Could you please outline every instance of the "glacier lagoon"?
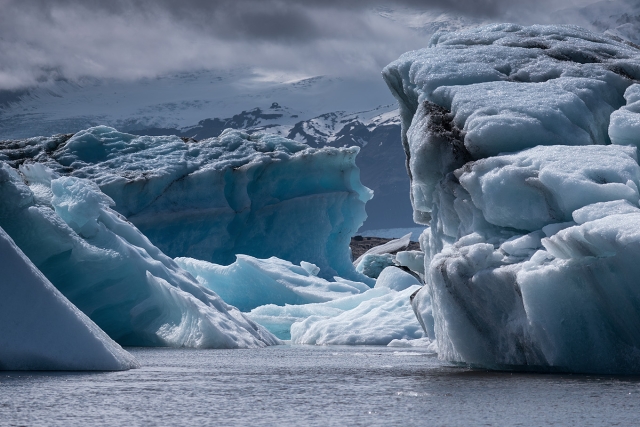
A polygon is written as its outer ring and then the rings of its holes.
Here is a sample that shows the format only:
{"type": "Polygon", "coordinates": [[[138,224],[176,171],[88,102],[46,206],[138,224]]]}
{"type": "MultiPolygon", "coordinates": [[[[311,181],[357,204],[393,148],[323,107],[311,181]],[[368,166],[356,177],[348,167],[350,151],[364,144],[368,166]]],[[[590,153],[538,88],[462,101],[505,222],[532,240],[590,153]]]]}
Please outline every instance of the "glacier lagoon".
{"type": "MultiPolygon", "coordinates": [[[[636,149],[638,84],[640,63],[637,49],[574,28],[498,26],[434,37],[431,48],[407,54],[384,72],[403,110],[403,137],[409,160],[415,221],[424,225],[420,252],[398,254],[394,260],[416,272],[415,276],[380,268],[377,284],[359,274],[347,258],[347,240],[364,218],[363,207],[370,194],[359,182],[352,149],[311,149],[283,138],[232,131],[199,145],[176,138],[135,137],[107,128],[92,128],[64,141],[36,139],[2,153],[18,172],[0,167],[0,190],[20,200],[19,209],[0,211],[3,228],[38,215],[38,224],[61,232],[68,244],[45,248],[37,238],[22,235],[22,244],[54,263],[71,250],[79,254],[108,252],[139,255],[141,271],[154,272],[143,291],[178,295],[146,302],[162,322],[164,302],[176,301],[169,329],[154,322],[124,332],[146,333],[170,346],[216,347],[212,338],[201,344],[200,319],[226,318],[206,330],[213,336],[230,325],[246,339],[239,350],[128,348],[141,368],[125,372],[92,374],[4,373],[0,376],[0,416],[13,424],[154,424],[216,424],[404,425],[545,424],[634,424],[639,408],[640,378],[565,374],[569,371],[638,374],[640,344],[636,254],[640,254],[640,171],[636,149]],[[190,255],[173,250],[170,233],[147,240],[143,232],[150,222],[140,213],[159,214],[166,225],[194,214],[205,216],[220,208],[230,219],[215,235],[233,242],[256,203],[261,210],[294,196],[279,230],[286,230],[291,219],[330,205],[335,208],[323,227],[312,227],[314,238],[340,250],[338,256],[327,246],[312,258],[297,257],[300,234],[286,236],[292,245],[285,261],[264,260],[228,253],[223,266],[171,256],[205,256],[209,242],[190,255]],[[321,182],[307,195],[286,184],[302,176],[315,159],[343,178],[321,182]],[[205,200],[196,192],[188,203],[180,203],[184,183],[197,187],[203,177],[217,182],[221,199],[205,200]],[[253,192],[260,176],[273,168],[272,187],[267,193],[253,192]],[[246,297],[255,285],[276,290],[256,303],[246,297]],[[201,307],[201,316],[180,324],[188,313],[183,300],[201,307]],[[212,153],[230,167],[218,169],[200,161],[212,153]],[[53,171],[19,163],[27,158],[48,165],[53,171]],[[233,281],[244,280],[237,294],[223,292],[233,281]],[[277,345],[278,338],[320,346],[277,345]],[[166,170],[149,175],[160,158],[166,170]],[[293,165],[292,175],[282,174],[281,165],[293,165]],[[522,374],[528,369],[560,374],[522,374]],[[225,137],[234,147],[220,147],[225,137]],[[127,200],[120,190],[132,189],[127,200]],[[421,289],[417,277],[428,282],[421,289]]],[[[257,228],[250,227],[253,247],[274,249],[277,241],[263,238],[272,218],[270,208],[257,213],[257,228]]]]}
{"type": "Polygon", "coordinates": [[[143,366],[139,369],[110,373],[48,373],[0,372],[0,425],[60,426],[110,425],[225,425],[229,426],[264,425],[302,425],[317,426],[350,425],[375,426],[403,425],[408,426],[437,425],[458,426],[481,425],[515,425],[528,426],[551,425],[576,426],[635,425],[640,408],[640,377],[498,373],[459,367],[440,361],[432,354],[418,348],[331,346],[276,346],[262,349],[234,350],[152,349],[127,348],[143,366]]]}

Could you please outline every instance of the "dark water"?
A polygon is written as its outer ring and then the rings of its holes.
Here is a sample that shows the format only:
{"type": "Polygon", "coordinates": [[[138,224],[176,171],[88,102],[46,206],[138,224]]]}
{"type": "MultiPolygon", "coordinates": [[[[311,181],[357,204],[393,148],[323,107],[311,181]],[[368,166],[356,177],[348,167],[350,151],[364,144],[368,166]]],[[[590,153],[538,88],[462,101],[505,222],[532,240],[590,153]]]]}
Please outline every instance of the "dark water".
{"type": "Polygon", "coordinates": [[[133,371],[110,373],[0,373],[0,425],[69,426],[104,425],[124,426],[277,425],[449,426],[506,425],[512,426],[565,425],[585,426],[614,425],[628,426],[640,424],[640,378],[567,375],[493,373],[449,366],[416,348],[281,346],[258,350],[130,349],[144,367],[133,371]]]}

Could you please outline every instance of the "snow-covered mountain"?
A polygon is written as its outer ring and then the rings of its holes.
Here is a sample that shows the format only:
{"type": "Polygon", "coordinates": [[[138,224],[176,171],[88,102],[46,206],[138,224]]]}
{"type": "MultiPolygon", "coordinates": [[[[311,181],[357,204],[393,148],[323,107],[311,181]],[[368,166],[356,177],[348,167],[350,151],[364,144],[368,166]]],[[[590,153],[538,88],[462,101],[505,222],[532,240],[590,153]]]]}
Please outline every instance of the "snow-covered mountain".
{"type": "Polygon", "coordinates": [[[409,180],[406,172],[404,154],[400,140],[400,126],[397,108],[384,83],[345,78],[317,77],[283,81],[282,76],[267,76],[247,70],[236,70],[232,72],[203,71],[132,82],[106,81],[87,81],[80,84],[61,80],[54,86],[14,94],[11,98],[6,95],[0,110],[0,140],[13,139],[61,133],[72,133],[91,126],[106,124],[127,132],[140,135],[176,135],[197,140],[218,136],[226,128],[245,129],[250,132],[263,132],[275,133],[316,147],[329,146],[358,146],[362,149],[357,159],[363,183],[374,191],[376,196],[367,206],[368,218],[363,229],[375,229],[413,226],[409,198],[409,180]]]}

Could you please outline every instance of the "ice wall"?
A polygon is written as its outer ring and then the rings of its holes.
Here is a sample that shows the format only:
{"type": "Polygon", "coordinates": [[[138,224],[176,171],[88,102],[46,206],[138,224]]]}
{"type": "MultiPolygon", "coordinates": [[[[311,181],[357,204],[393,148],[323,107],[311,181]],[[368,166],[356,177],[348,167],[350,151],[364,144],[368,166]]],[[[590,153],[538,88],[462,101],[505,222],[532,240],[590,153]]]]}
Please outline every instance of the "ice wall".
{"type": "Polygon", "coordinates": [[[458,32],[435,34],[431,40],[429,48],[406,53],[383,70],[383,76],[399,103],[402,119],[402,140],[407,155],[415,220],[419,223],[429,224],[434,186],[447,174],[471,161],[505,152],[511,152],[539,145],[580,145],[609,143],[608,129],[610,114],[625,104],[624,90],[640,76],[640,62],[636,48],[576,27],[541,26],[523,27],[511,24],[499,24],[458,32]]]}
{"type": "Polygon", "coordinates": [[[321,267],[320,277],[330,278],[336,275],[347,278],[359,278],[350,262],[349,241],[366,218],[364,204],[373,194],[361,184],[355,161],[358,147],[313,149],[304,144],[269,134],[250,135],[236,130],[227,130],[218,137],[197,142],[176,137],[134,136],[103,126],[79,132],[71,137],[38,138],[4,143],[0,150],[0,158],[15,166],[27,159],[44,163],[62,175],[91,179],[115,202],[114,209],[126,217],[162,251],[172,257],[190,257],[225,265],[232,264],[237,253],[262,258],[277,257],[298,264],[303,260],[321,267]]]}
{"type": "Polygon", "coordinates": [[[35,265],[59,291],[118,343],[133,346],[167,346],[209,348],[237,348],[258,347],[280,343],[273,335],[247,318],[234,307],[227,305],[215,293],[200,286],[192,276],[180,268],[149,241],[140,231],[109,207],[113,202],[94,182],[76,177],[60,176],[40,164],[21,166],[20,173],[3,162],[0,166],[0,224],[35,265]]]}
{"type": "Polygon", "coordinates": [[[429,226],[420,238],[424,256],[425,286],[413,296],[412,305],[426,333],[436,339],[440,358],[486,368],[603,373],[640,373],[640,288],[636,281],[640,246],[638,230],[640,170],[635,139],[637,85],[632,84],[640,77],[640,50],[576,27],[535,26],[529,27],[503,24],[434,36],[428,49],[408,53],[384,69],[384,77],[400,104],[403,120],[402,135],[409,166],[415,220],[429,226]]]}
{"type": "Polygon", "coordinates": [[[42,274],[21,251],[7,234],[0,227],[0,267],[2,274],[0,285],[0,370],[96,370],[103,371],[126,370],[139,366],[134,358],[106,335],[99,327],[65,298],[42,274]]]}

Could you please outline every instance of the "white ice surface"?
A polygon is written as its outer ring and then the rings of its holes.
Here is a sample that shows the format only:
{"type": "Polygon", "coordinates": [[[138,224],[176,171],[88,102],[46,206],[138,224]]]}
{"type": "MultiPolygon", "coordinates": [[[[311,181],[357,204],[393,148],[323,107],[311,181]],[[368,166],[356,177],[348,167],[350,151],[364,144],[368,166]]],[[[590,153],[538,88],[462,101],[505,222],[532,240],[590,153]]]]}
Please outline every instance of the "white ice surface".
{"type": "Polygon", "coordinates": [[[392,267],[387,267],[381,272],[376,281],[375,288],[386,288],[397,291],[402,291],[413,286],[421,286],[422,284],[417,278],[397,267],[391,266],[392,267]]]}
{"type": "Polygon", "coordinates": [[[280,343],[277,339],[263,328],[248,319],[234,307],[227,305],[213,292],[201,287],[191,275],[177,266],[129,222],[108,207],[113,201],[103,194],[94,182],[74,177],[61,177],[39,164],[24,165],[20,169],[21,174],[3,163],[0,167],[0,224],[32,262],[38,267],[57,289],[116,341],[123,345],[213,348],[235,348],[258,347],[280,343]]]}
{"type": "Polygon", "coordinates": [[[263,260],[244,255],[237,255],[236,261],[227,267],[189,258],[175,258],[177,264],[190,273],[205,287],[215,292],[226,302],[233,305],[242,311],[249,311],[257,307],[270,304],[282,306],[286,304],[295,305],[329,301],[367,291],[371,289],[366,283],[347,281],[328,281],[312,274],[305,268],[274,257],[263,260]]]}
{"type": "Polygon", "coordinates": [[[568,145],[603,144],[609,143],[608,127],[610,114],[625,104],[624,93],[634,78],[640,78],[640,59],[636,48],[577,27],[563,26],[538,26],[526,27],[510,24],[498,24],[464,31],[435,34],[429,48],[406,53],[384,69],[383,76],[399,103],[403,127],[403,142],[408,155],[412,181],[411,192],[415,221],[428,225],[433,201],[432,197],[436,184],[448,173],[472,160],[540,145],[564,144],[568,145]]]}
{"type": "Polygon", "coordinates": [[[395,339],[418,339],[424,336],[423,331],[411,308],[409,296],[420,287],[414,285],[399,292],[383,287],[368,291],[364,294],[384,291],[383,295],[363,302],[353,309],[343,312],[333,317],[326,317],[321,314],[308,317],[304,320],[291,324],[291,339],[293,343],[300,344],[331,345],[386,345],[395,339]]]}
{"type": "Polygon", "coordinates": [[[0,285],[0,370],[91,370],[106,371],[125,370],[138,367],[136,360],[116,343],[92,321],[65,298],[44,276],[22,252],[4,231],[0,228],[0,267],[3,273],[0,285]]]}

